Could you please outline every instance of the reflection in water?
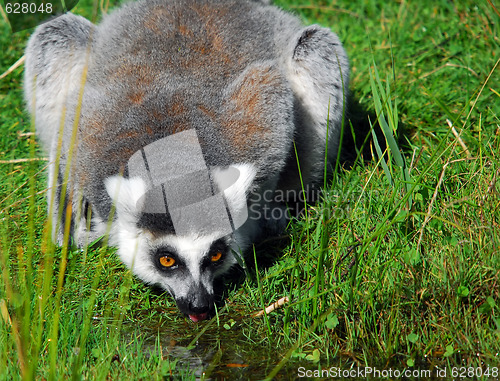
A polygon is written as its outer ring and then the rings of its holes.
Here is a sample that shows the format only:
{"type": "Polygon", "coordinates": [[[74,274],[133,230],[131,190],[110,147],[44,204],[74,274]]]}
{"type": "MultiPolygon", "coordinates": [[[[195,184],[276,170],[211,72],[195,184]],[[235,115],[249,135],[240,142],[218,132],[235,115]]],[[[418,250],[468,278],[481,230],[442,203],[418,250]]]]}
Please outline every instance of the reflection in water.
{"type": "MultiPolygon", "coordinates": [[[[158,352],[160,347],[164,358],[173,362],[177,360],[175,367],[172,373],[176,380],[179,376],[183,379],[202,380],[246,380],[263,379],[274,368],[281,358],[278,352],[270,346],[265,336],[259,344],[245,336],[243,327],[246,322],[236,322],[231,326],[227,325],[218,327],[215,319],[208,322],[195,324],[185,321],[168,322],[156,327],[149,327],[141,326],[139,331],[136,325],[124,325],[123,337],[140,336],[143,343],[143,354],[158,352]]],[[[289,364],[289,368],[281,372],[288,380],[287,373],[295,379],[298,365],[289,364]]],[[[229,320],[226,315],[224,321],[229,320]]]]}

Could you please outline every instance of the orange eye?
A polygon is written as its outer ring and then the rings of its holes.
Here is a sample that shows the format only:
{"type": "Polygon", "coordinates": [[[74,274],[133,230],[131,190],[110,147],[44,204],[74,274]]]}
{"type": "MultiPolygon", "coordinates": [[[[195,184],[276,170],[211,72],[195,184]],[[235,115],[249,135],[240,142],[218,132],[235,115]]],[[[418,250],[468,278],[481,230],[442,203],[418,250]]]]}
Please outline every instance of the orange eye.
{"type": "Polygon", "coordinates": [[[176,262],[176,261],[173,257],[169,256],[164,256],[159,258],[160,263],[163,267],[168,268],[172,267],[176,262]]]}
{"type": "Polygon", "coordinates": [[[213,262],[217,262],[221,259],[222,255],[221,251],[216,253],[211,256],[211,261],[213,262]]]}

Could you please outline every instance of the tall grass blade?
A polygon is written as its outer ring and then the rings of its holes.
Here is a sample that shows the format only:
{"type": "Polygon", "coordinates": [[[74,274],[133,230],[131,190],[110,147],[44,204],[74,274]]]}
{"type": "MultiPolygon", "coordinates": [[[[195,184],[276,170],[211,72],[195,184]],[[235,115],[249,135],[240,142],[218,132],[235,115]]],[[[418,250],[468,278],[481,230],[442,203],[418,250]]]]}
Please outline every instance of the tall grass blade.
{"type": "Polygon", "coordinates": [[[385,160],[385,155],[381,148],[376,134],[373,126],[371,120],[369,120],[370,125],[371,129],[371,132],[378,158],[379,158],[379,162],[383,169],[387,179],[390,185],[393,185],[393,181],[392,177],[391,172],[387,163],[385,160]]]}
{"type": "MultiPolygon", "coordinates": [[[[408,195],[408,209],[411,209],[412,201],[411,191],[413,184],[405,161],[400,151],[396,138],[398,131],[398,119],[397,102],[392,102],[390,94],[389,79],[386,80],[386,87],[385,91],[381,81],[375,61],[373,61],[373,69],[370,73],[370,84],[372,91],[375,109],[378,121],[389,149],[386,151],[388,155],[387,166],[381,161],[383,167],[386,174],[392,185],[392,160],[399,169],[401,178],[404,184],[405,191],[408,195]]],[[[372,127],[372,133],[379,158],[381,157],[381,151],[375,134],[372,127]]]]}

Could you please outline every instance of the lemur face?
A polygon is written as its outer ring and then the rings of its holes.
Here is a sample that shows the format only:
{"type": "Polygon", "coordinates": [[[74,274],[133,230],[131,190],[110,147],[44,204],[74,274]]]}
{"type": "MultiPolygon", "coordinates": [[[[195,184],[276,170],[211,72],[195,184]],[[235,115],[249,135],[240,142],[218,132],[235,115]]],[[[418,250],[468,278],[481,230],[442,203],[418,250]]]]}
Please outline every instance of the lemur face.
{"type": "Polygon", "coordinates": [[[149,188],[146,180],[140,177],[125,178],[120,176],[109,177],[105,182],[107,192],[114,202],[116,209],[116,219],[113,224],[111,237],[123,262],[131,269],[133,273],[146,283],[159,286],[169,292],[174,298],[181,312],[189,316],[195,322],[210,317],[214,310],[214,280],[238,262],[234,256],[246,248],[245,243],[238,239],[238,229],[246,222],[247,212],[247,193],[255,175],[255,168],[251,165],[243,164],[224,169],[214,169],[207,178],[213,178],[212,188],[215,194],[209,197],[205,194],[196,193],[200,190],[185,189],[185,197],[178,192],[170,198],[165,188],[169,184],[162,184],[160,188],[149,188]],[[166,197],[157,197],[160,192],[166,197]],[[202,197],[193,198],[193,193],[202,197]]]}
{"type": "Polygon", "coordinates": [[[220,239],[213,242],[205,237],[179,237],[171,236],[164,239],[162,245],[150,253],[150,258],[161,277],[159,284],[173,296],[181,312],[189,316],[191,320],[195,321],[203,320],[212,315],[214,308],[214,296],[213,283],[215,278],[225,271],[235,263],[234,257],[225,241],[220,239]],[[168,246],[166,242],[172,243],[168,246]]]}
{"type": "Polygon", "coordinates": [[[185,236],[167,235],[160,237],[154,237],[150,232],[130,226],[130,231],[123,226],[120,233],[122,240],[118,246],[118,251],[122,260],[133,272],[137,276],[146,283],[159,286],[173,296],[180,311],[195,322],[209,318],[214,313],[214,280],[237,263],[229,243],[230,236],[217,239],[214,236],[185,236]]]}

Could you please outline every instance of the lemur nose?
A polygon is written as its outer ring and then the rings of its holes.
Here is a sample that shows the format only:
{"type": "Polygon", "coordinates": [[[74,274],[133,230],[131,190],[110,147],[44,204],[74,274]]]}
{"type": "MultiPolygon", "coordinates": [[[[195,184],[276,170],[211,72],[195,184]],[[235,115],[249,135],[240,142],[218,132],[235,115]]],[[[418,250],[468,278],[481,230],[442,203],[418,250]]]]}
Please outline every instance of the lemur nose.
{"type": "Polygon", "coordinates": [[[209,316],[212,309],[214,303],[213,298],[204,288],[202,285],[199,292],[195,294],[195,298],[189,303],[189,311],[188,316],[193,322],[197,322],[202,320],[206,320],[209,316]]]}
{"type": "Polygon", "coordinates": [[[213,306],[214,300],[212,295],[208,293],[204,286],[199,285],[194,291],[191,295],[193,296],[190,301],[189,306],[190,310],[195,313],[199,313],[208,312],[213,306]]]}

